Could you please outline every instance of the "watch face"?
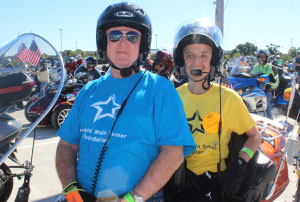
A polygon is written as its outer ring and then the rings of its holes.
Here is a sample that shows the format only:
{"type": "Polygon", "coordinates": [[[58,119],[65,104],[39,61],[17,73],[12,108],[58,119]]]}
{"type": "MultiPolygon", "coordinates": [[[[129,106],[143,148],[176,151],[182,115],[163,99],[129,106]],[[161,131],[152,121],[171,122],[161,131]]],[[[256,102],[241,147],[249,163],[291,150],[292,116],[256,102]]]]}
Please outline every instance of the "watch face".
{"type": "Polygon", "coordinates": [[[144,202],[143,197],[133,192],[130,192],[130,193],[132,196],[135,202],[144,202]]]}
{"type": "Polygon", "coordinates": [[[135,196],[134,198],[135,202],[143,202],[143,198],[140,196],[135,196]]]}

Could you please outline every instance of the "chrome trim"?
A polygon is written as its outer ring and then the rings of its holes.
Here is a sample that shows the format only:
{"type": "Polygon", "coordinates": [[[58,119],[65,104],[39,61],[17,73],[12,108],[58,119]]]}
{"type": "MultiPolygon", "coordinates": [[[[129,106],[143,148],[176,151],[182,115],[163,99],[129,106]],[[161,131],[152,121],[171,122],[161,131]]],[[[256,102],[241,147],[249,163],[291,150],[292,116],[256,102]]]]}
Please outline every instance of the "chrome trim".
{"type": "Polygon", "coordinates": [[[7,152],[1,157],[0,161],[0,165],[14,152],[17,147],[33,130],[39,123],[48,113],[54,105],[56,102],[60,94],[63,87],[65,74],[62,56],[60,54],[47,40],[40,36],[36,34],[30,33],[26,33],[17,37],[14,41],[18,40],[18,38],[23,37],[25,36],[23,35],[32,35],[35,37],[41,38],[43,40],[51,47],[52,47],[54,51],[55,51],[61,65],[61,68],[63,68],[61,72],[60,84],[59,85],[58,90],[55,95],[54,98],[41,116],[33,123],[31,125],[19,139],[16,143],[12,145],[8,152],[7,152]]]}

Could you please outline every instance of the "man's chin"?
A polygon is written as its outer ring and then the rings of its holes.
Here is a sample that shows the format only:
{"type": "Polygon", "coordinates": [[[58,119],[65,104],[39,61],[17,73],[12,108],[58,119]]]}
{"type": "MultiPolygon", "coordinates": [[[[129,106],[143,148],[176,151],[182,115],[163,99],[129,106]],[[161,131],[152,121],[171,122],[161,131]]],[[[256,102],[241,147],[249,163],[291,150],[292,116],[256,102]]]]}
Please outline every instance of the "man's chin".
{"type": "Polygon", "coordinates": [[[193,79],[194,80],[199,80],[204,79],[207,75],[208,74],[197,75],[187,74],[189,78],[193,79]]]}
{"type": "Polygon", "coordinates": [[[115,66],[122,69],[123,68],[127,68],[131,66],[132,64],[128,62],[117,62],[113,64],[115,65],[115,66]]]}

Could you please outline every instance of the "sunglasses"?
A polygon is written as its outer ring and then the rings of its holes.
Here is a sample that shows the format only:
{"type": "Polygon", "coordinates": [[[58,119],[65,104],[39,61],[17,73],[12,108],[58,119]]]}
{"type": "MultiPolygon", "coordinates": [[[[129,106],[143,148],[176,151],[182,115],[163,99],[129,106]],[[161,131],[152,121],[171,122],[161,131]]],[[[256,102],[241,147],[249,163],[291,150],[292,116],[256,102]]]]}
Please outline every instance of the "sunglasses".
{"type": "Polygon", "coordinates": [[[129,31],[125,33],[121,32],[123,31],[117,30],[113,30],[108,33],[108,37],[111,42],[117,42],[121,40],[123,36],[124,33],[126,35],[126,39],[130,42],[133,43],[137,43],[139,39],[140,35],[140,34],[134,31],[129,31]]]}

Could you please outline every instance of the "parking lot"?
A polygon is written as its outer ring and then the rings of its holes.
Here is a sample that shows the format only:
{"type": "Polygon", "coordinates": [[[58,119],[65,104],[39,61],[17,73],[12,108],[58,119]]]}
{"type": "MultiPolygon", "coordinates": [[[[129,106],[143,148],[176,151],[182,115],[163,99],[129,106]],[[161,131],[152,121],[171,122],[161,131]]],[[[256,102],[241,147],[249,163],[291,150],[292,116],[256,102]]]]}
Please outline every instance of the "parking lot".
{"type": "MultiPolygon", "coordinates": [[[[33,202],[51,202],[55,200],[62,190],[55,168],[55,157],[56,147],[59,139],[56,135],[56,130],[50,127],[38,127],[36,131],[36,138],[33,156],[33,162],[34,168],[30,183],[31,190],[29,200],[33,202]]],[[[291,145],[288,154],[288,161],[290,182],[287,188],[275,202],[290,202],[294,201],[294,196],[296,189],[296,184],[297,180],[293,165],[294,162],[292,156],[300,149],[299,144],[296,140],[296,131],[294,131],[292,138],[291,145]]],[[[33,138],[32,132],[18,147],[17,157],[22,164],[26,160],[30,160],[31,157],[33,138]]],[[[14,117],[17,117],[22,122],[24,131],[28,127],[28,123],[23,114],[24,114],[23,110],[18,110],[11,113],[14,117]]],[[[7,201],[14,202],[18,188],[22,185],[23,179],[20,180],[14,179],[14,189],[9,200],[7,201]]],[[[11,160],[6,160],[6,164],[12,165],[11,160]]],[[[291,121],[291,125],[295,122],[291,121]]],[[[21,172],[24,170],[18,170],[21,172]]]]}

